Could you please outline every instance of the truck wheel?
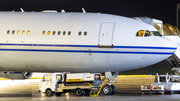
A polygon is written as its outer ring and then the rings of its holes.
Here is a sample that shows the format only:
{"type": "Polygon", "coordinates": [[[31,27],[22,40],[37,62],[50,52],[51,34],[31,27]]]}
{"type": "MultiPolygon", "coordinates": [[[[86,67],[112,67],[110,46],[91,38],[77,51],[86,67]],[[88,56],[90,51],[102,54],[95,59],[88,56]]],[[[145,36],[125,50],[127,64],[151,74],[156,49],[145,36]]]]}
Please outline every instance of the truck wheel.
{"type": "Polygon", "coordinates": [[[110,95],[114,95],[116,92],[116,87],[113,85],[111,85],[112,89],[112,94],[110,95]]]}
{"type": "Polygon", "coordinates": [[[57,92],[54,94],[58,97],[62,95],[62,93],[61,92],[57,92]]]}
{"type": "Polygon", "coordinates": [[[75,93],[77,96],[82,96],[83,94],[81,89],[77,89],[76,88],[75,93]]]}
{"type": "Polygon", "coordinates": [[[113,90],[112,91],[112,87],[106,84],[106,86],[105,84],[102,88],[102,91],[104,95],[111,95],[113,90]]]}
{"type": "Polygon", "coordinates": [[[47,97],[51,97],[53,94],[52,90],[51,89],[47,89],[45,92],[47,97]]]}

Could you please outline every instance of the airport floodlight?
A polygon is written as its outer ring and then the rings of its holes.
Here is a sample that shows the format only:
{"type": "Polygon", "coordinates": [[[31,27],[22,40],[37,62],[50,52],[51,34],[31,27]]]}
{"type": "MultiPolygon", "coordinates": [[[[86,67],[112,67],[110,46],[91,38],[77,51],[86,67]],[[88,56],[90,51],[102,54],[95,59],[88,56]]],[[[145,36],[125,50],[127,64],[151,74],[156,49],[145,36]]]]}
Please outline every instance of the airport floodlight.
{"type": "Polygon", "coordinates": [[[177,5],[177,10],[176,8],[177,12],[177,16],[176,21],[177,19],[176,25],[178,28],[179,29],[180,29],[179,24],[179,15],[180,3],[178,4],[177,5]]]}

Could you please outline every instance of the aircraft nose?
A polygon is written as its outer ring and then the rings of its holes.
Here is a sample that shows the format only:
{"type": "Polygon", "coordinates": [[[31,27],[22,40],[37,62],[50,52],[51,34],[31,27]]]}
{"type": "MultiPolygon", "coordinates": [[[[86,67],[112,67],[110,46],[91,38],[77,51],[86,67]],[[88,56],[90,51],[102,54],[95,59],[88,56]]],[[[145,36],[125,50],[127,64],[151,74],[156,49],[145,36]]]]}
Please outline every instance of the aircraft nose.
{"type": "Polygon", "coordinates": [[[177,49],[177,46],[174,44],[176,43],[174,43],[170,40],[164,37],[165,38],[163,38],[160,40],[162,47],[167,47],[165,48],[170,49],[168,50],[174,53],[177,49]]]}

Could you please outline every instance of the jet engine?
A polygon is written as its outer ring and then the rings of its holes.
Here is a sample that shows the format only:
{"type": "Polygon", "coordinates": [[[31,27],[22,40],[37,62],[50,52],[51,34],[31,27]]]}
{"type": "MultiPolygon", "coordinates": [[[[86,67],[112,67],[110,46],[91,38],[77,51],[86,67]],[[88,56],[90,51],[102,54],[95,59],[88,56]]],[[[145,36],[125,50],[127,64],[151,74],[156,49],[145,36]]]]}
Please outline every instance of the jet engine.
{"type": "Polygon", "coordinates": [[[29,79],[32,75],[34,73],[28,72],[9,72],[3,71],[1,72],[0,73],[0,77],[11,79],[29,79]]]}

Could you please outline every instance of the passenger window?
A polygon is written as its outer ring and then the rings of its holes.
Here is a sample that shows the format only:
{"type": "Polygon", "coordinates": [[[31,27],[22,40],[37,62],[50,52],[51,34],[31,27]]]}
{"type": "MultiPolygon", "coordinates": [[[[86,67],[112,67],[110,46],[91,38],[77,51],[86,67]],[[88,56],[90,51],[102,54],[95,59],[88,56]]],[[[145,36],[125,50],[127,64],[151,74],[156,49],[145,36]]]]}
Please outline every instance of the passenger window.
{"type": "Polygon", "coordinates": [[[49,30],[47,34],[50,35],[51,32],[49,30]]]}
{"type": "Polygon", "coordinates": [[[42,34],[45,35],[45,31],[43,31],[42,34]]]}
{"type": "Polygon", "coordinates": [[[136,36],[141,37],[143,37],[144,31],[145,30],[139,30],[136,35],[136,36]]]}
{"type": "Polygon", "coordinates": [[[29,29],[27,32],[28,36],[30,33],[29,29]]]}
{"type": "Polygon", "coordinates": [[[68,35],[71,35],[71,31],[70,32],[69,30],[68,35]]]}
{"type": "Polygon", "coordinates": [[[84,32],[84,36],[88,35],[87,34],[87,32],[84,32]]]}
{"type": "Polygon", "coordinates": [[[19,29],[17,32],[18,36],[20,33],[19,29]]]}
{"type": "Polygon", "coordinates": [[[53,31],[53,35],[55,35],[55,33],[57,32],[53,31]]]}
{"type": "Polygon", "coordinates": [[[7,33],[8,35],[10,32],[10,30],[8,30],[7,33]]]}
{"type": "Polygon", "coordinates": [[[80,36],[81,36],[82,32],[81,31],[77,34],[80,36]]]}
{"type": "Polygon", "coordinates": [[[23,36],[25,33],[24,29],[22,32],[23,36]]]}
{"type": "Polygon", "coordinates": [[[145,31],[145,32],[144,36],[147,37],[147,36],[151,36],[151,35],[150,31],[145,31]]]}
{"type": "Polygon", "coordinates": [[[12,34],[15,34],[15,30],[14,31],[13,29],[12,34]]]}
{"type": "Polygon", "coordinates": [[[63,35],[67,34],[65,33],[67,32],[63,31],[63,35]]]}
{"type": "Polygon", "coordinates": [[[58,31],[58,35],[62,34],[60,33],[62,32],[58,31]]]}

